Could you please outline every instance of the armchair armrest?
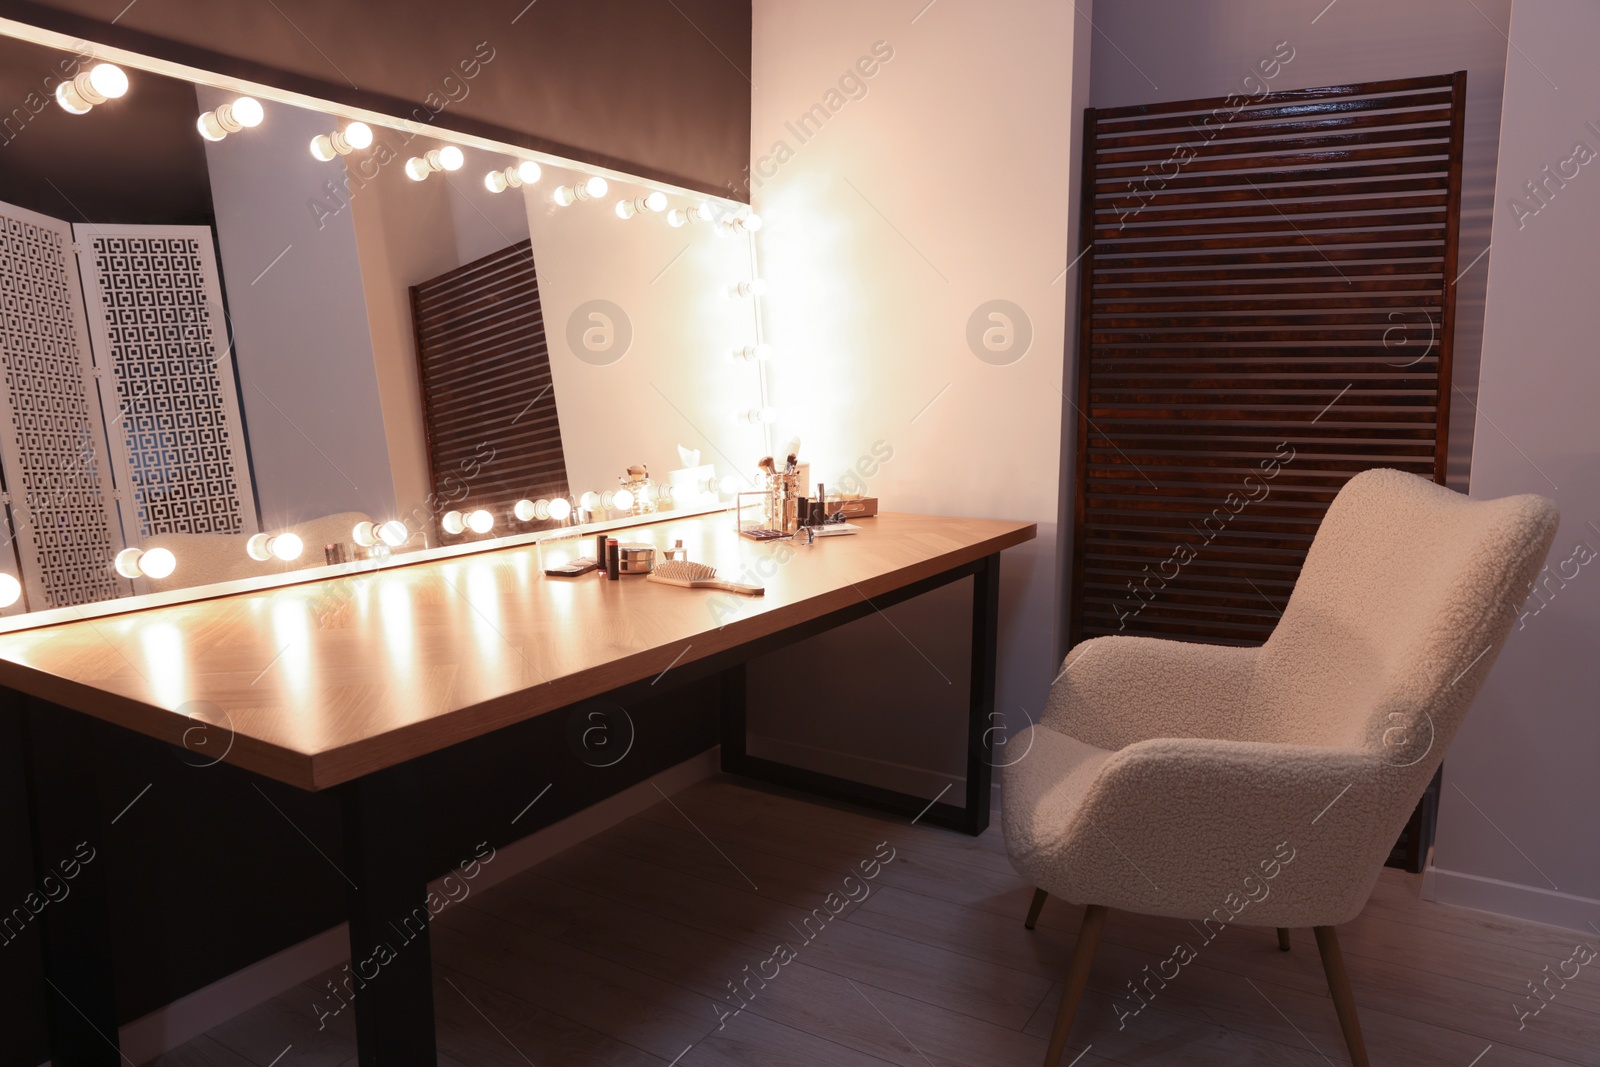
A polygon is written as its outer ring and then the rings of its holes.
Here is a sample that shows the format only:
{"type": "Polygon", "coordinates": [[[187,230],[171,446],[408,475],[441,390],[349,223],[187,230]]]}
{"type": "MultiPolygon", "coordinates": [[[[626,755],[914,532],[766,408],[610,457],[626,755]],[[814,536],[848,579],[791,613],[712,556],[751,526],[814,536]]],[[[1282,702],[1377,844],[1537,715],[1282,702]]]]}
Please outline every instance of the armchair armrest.
{"type": "Polygon", "coordinates": [[[1288,927],[1338,924],[1355,916],[1364,905],[1383,862],[1426,779],[1391,766],[1361,750],[1301,745],[1163,738],[1131,745],[1109,758],[1072,818],[1051,865],[1073,881],[1071,898],[1142,912],[1195,919],[1214,914],[1220,921],[1288,927]]]}
{"type": "Polygon", "coordinates": [[[1040,723],[1099,748],[1114,749],[1157,737],[1195,737],[1247,740],[1255,731],[1258,720],[1251,697],[1251,683],[1260,649],[1188,643],[1144,637],[1106,636],[1080,643],[1070,651],[1048,697],[1040,723]]]}

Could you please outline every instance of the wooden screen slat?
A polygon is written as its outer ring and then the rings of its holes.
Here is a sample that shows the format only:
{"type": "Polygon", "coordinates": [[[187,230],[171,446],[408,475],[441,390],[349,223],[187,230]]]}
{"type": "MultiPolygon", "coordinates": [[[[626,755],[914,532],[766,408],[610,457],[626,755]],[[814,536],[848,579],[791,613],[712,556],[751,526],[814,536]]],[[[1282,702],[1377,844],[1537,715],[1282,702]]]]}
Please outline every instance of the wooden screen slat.
{"type": "Polygon", "coordinates": [[[1453,75],[1275,93],[1233,111],[1222,98],[1090,111],[1086,124],[1081,262],[1076,537],[1069,628],[1073,642],[1105,634],[1145,634],[1226,644],[1258,644],[1272,632],[1326,508],[1349,476],[1380,465],[1443,479],[1453,319],[1465,75],[1453,75]],[[1180,547],[1194,557],[1173,566],[1180,547]]]}
{"type": "Polygon", "coordinates": [[[565,496],[570,493],[531,242],[525,240],[411,288],[411,293],[434,502],[435,534],[442,544],[465,539],[445,532],[438,521],[446,510],[488,509],[496,515],[497,529],[537,529],[550,523],[516,523],[509,509],[517,499],[565,496]]]}

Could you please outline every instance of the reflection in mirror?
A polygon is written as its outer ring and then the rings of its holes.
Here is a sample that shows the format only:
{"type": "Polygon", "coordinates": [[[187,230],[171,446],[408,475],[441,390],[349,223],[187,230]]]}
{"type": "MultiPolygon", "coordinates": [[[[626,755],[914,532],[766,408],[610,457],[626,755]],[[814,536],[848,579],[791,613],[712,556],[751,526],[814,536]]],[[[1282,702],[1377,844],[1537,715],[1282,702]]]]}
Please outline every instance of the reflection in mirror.
{"type": "MultiPolygon", "coordinates": [[[[751,217],[741,205],[379,115],[316,109],[265,86],[200,84],[146,70],[140,58],[82,43],[67,51],[0,36],[0,299],[0,467],[9,530],[0,558],[0,613],[11,616],[207,586],[376,565],[446,548],[727,503],[770,446],[751,217]]],[[[464,57],[456,84],[466,89],[493,59],[493,51],[464,57]]]]}

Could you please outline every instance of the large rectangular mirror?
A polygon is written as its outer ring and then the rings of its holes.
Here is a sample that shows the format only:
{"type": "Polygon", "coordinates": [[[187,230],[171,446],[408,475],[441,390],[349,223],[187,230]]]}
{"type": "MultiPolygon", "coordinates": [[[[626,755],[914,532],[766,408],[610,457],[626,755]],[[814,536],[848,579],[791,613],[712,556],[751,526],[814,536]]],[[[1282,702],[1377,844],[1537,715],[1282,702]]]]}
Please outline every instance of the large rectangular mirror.
{"type": "Polygon", "coordinates": [[[487,43],[463,58],[411,118],[356,112],[39,32],[37,41],[0,36],[0,99],[17,103],[0,121],[0,464],[7,530],[0,556],[0,630],[319,575],[580,527],[727,505],[770,447],[752,218],[744,205],[441,130],[431,124],[498,57],[487,43]]]}

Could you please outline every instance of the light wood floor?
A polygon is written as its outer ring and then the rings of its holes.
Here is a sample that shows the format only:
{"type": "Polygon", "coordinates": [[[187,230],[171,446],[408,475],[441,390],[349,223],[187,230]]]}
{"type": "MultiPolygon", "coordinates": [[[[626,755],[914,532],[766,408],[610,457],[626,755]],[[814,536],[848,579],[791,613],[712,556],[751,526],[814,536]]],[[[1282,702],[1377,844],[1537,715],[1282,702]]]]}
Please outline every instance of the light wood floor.
{"type": "MultiPolygon", "coordinates": [[[[703,783],[439,917],[433,931],[441,1063],[463,1067],[814,1067],[820,1065],[1031,1067],[1041,1060],[1082,909],[1051,900],[1032,934],[1022,924],[1031,891],[1009,867],[997,827],[976,839],[719,779],[703,783]],[[895,851],[864,898],[804,940],[797,928],[885,840],[895,851]],[[736,1016],[719,1025],[717,1009],[734,1006],[728,985],[762,969],[779,940],[799,950],[736,1016]]],[[[1553,971],[1573,953],[1574,933],[1418,901],[1416,877],[1387,870],[1363,916],[1340,931],[1373,1064],[1478,1067],[1600,1063],[1600,960],[1584,970],[1520,1030],[1513,1008],[1548,963],[1553,971]]],[[[1310,932],[1297,930],[1292,954],[1279,953],[1273,931],[1236,926],[1217,939],[1122,1030],[1111,1007],[1115,995],[1194,932],[1183,922],[1112,913],[1064,1063],[1093,1064],[1305,1067],[1348,1063],[1310,932]]],[[[354,1062],[353,1020],[348,1010],[318,1031],[316,981],[231,1021],[157,1061],[163,1067],[331,1067],[354,1062]]]]}

